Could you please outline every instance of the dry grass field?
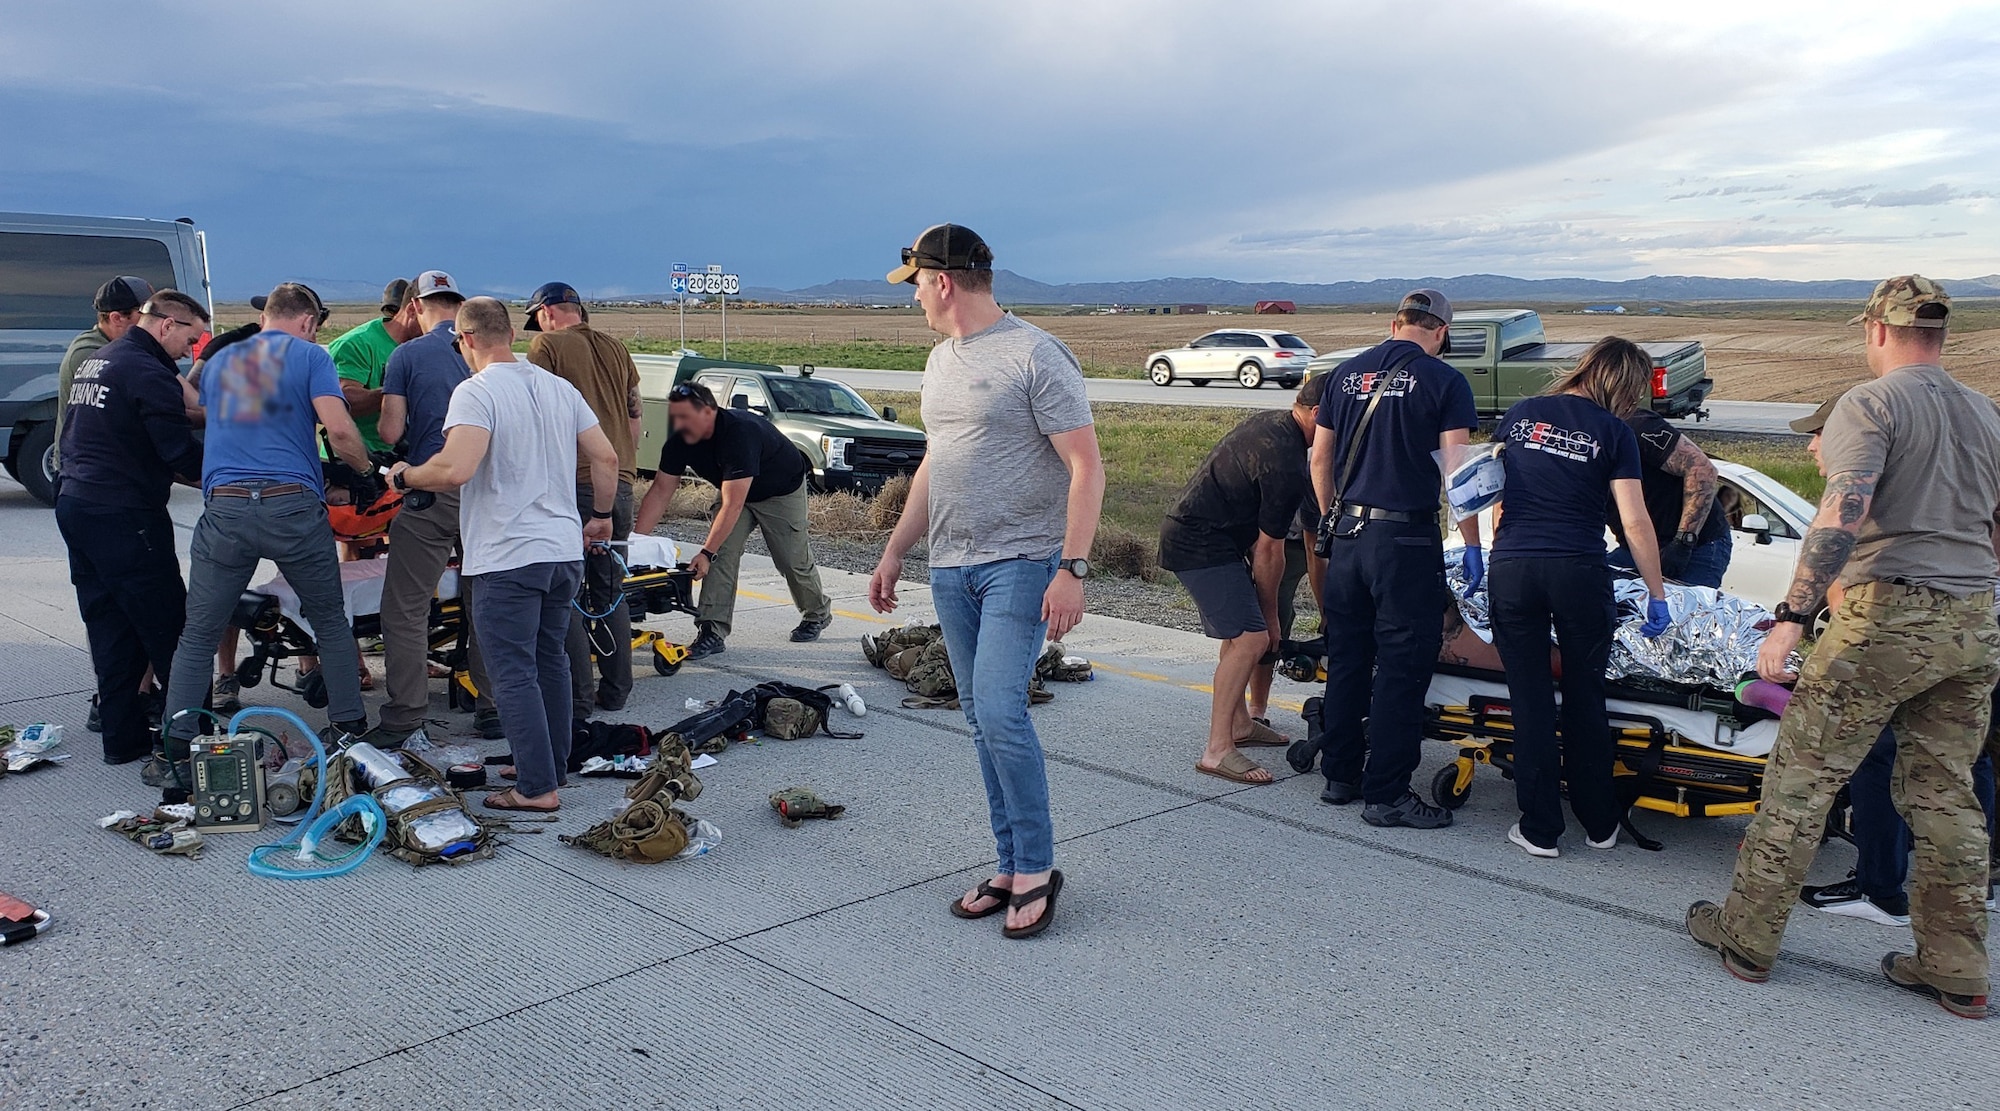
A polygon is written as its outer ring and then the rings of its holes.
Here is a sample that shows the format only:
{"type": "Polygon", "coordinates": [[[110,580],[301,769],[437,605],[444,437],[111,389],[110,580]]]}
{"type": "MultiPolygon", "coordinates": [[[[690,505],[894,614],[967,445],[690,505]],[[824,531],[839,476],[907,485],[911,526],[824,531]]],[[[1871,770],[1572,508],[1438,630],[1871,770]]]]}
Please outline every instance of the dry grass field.
{"type": "MultiPolygon", "coordinates": [[[[1842,385],[1864,377],[1859,331],[1843,323],[1856,307],[1821,303],[1746,303],[1690,306],[1674,315],[1587,316],[1547,307],[1543,318],[1553,341],[1589,341],[1611,333],[1642,341],[1693,338],[1704,342],[1719,399],[1817,402],[1842,385]]],[[[1386,333],[1387,313],[1359,311],[1310,311],[1288,316],[1216,316],[1076,315],[1029,308],[1022,314],[1065,340],[1096,373],[1135,373],[1152,351],[1179,345],[1216,327],[1281,327],[1294,330],[1321,351],[1373,343],[1386,333]]],[[[907,359],[935,340],[916,309],[847,310],[762,307],[729,310],[730,342],[750,341],[743,353],[753,355],[763,345],[816,346],[832,357],[842,345],[874,340],[873,346],[902,348],[907,359]]],[[[1972,301],[1959,307],[1962,323],[1947,347],[1946,361],[1956,375],[1987,392],[2000,397],[2000,308],[1972,301]]],[[[675,313],[664,308],[593,308],[593,324],[620,337],[671,347],[680,337],[675,313]]],[[[720,337],[721,314],[706,308],[686,314],[687,338],[709,352],[720,337]]],[[[368,318],[368,306],[339,306],[324,335],[329,337],[368,318]]],[[[221,320],[236,323],[250,316],[247,305],[223,305],[221,320]]],[[[823,357],[823,365],[844,365],[831,357],[823,357]]]]}

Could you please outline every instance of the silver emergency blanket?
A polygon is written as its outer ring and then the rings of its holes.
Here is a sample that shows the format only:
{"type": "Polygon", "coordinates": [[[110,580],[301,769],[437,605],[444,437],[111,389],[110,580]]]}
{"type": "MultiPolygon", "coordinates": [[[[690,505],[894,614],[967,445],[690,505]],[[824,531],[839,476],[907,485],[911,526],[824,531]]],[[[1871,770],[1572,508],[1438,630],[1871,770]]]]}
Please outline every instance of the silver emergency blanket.
{"type": "MultiPolygon", "coordinates": [[[[1674,623],[1660,637],[1649,640],[1641,635],[1647,593],[1642,579],[1614,579],[1614,595],[1619,617],[1606,674],[1610,680],[1639,677],[1730,691],[1744,674],[1755,671],[1758,653],[1772,618],[1769,612],[1750,601],[1709,588],[1666,584],[1666,595],[1674,623]]],[[[1492,642],[1489,603],[1484,582],[1471,598],[1464,597],[1465,578],[1460,566],[1461,548],[1446,551],[1446,579],[1466,623],[1483,641],[1492,642]]]]}
{"type": "Polygon", "coordinates": [[[1642,579],[1615,579],[1614,592],[1621,620],[1614,635],[1607,678],[1645,677],[1730,691],[1746,672],[1755,672],[1758,654],[1773,619],[1769,612],[1747,600],[1712,589],[1667,583],[1665,589],[1673,623],[1664,634],[1650,640],[1639,634],[1648,595],[1642,579]]]}

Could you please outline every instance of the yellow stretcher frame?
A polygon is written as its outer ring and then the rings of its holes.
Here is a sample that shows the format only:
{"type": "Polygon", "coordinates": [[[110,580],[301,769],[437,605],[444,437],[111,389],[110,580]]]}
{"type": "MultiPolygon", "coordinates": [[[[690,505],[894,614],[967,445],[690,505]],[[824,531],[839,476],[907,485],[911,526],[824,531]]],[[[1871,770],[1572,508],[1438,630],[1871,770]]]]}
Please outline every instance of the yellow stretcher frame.
{"type": "MultiPolygon", "coordinates": [[[[1632,803],[1635,808],[1682,818],[1754,815],[1759,804],[1767,759],[1695,746],[1651,718],[1642,723],[1619,725],[1617,721],[1642,722],[1614,712],[1615,776],[1627,779],[1645,774],[1646,764],[1654,764],[1646,783],[1632,803]]],[[[1432,778],[1433,801],[1449,809],[1459,808],[1470,794],[1477,765],[1486,764],[1511,774],[1511,715],[1459,705],[1430,708],[1425,735],[1457,745],[1458,755],[1432,778]]]]}

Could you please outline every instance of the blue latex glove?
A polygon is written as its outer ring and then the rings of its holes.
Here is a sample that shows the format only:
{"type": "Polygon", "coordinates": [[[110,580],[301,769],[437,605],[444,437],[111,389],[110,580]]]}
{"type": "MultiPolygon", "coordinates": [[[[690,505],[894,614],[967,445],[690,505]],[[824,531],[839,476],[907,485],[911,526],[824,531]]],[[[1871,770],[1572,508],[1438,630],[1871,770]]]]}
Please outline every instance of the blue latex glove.
{"type": "Polygon", "coordinates": [[[1466,586],[1464,597],[1471,598],[1483,581],[1485,570],[1485,562],[1482,548],[1468,545],[1463,550],[1461,568],[1466,580],[1466,586]]]}
{"type": "Polygon", "coordinates": [[[1658,637],[1668,629],[1672,622],[1672,616],[1667,602],[1663,599],[1649,598],[1647,605],[1647,616],[1640,628],[1641,635],[1649,639],[1658,637]]]}

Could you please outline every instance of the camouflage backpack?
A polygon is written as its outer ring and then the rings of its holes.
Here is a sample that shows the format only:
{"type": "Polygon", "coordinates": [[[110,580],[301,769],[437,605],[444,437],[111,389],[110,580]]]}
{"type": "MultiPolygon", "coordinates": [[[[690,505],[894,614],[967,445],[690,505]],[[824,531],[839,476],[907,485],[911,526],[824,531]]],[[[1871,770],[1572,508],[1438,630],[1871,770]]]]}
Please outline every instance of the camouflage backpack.
{"type": "Polygon", "coordinates": [[[687,847],[695,819],[677,806],[678,802],[699,797],[703,785],[691,770],[692,753],[677,733],[669,733],[658,739],[658,750],[645,775],[627,788],[628,806],[613,819],[595,825],[577,835],[559,837],[562,842],[612,858],[651,863],[672,859],[687,847]]]}
{"type": "Polygon", "coordinates": [[[1054,682],[1085,682],[1094,679],[1094,671],[1089,661],[1080,659],[1072,664],[1061,641],[1050,642],[1042,656],[1037,661],[1035,674],[1038,679],[1054,682]]]}
{"type": "Polygon", "coordinates": [[[864,634],[861,639],[864,655],[872,666],[888,668],[893,658],[910,649],[923,647],[942,638],[941,628],[937,625],[921,625],[913,624],[896,628],[878,635],[864,634]]]}
{"type": "MultiPolygon", "coordinates": [[[[414,753],[399,751],[388,754],[412,775],[368,792],[381,804],[390,821],[380,851],[418,867],[437,863],[460,864],[493,856],[497,824],[474,813],[460,792],[446,785],[443,775],[414,753]]],[[[330,810],[357,792],[353,757],[343,750],[329,758],[327,783],[321,810],[330,810]]],[[[335,837],[344,842],[358,844],[367,839],[361,816],[355,814],[335,828],[335,837]]],[[[317,766],[309,764],[298,773],[301,797],[309,797],[316,788],[317,766]]]]}
{"type": "Polygon", "coordinates": [[[762,729],[766,736],[781,740],[792,740],[813,736],[825,721],[824,713],[816,707],[798,699],[786,697],[777,697],[769,700],[763,708],[762,729]]]}

